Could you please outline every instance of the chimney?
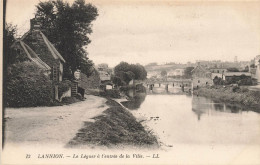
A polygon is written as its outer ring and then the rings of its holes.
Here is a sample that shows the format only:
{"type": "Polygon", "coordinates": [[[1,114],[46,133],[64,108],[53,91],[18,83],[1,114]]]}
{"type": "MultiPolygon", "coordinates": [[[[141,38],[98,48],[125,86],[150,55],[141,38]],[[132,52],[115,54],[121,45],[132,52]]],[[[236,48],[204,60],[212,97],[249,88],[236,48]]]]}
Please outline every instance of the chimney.
{"type": "Polygon", "coordinates": [[[40,22],[35,19],[37,18],[34,18],[30,20],[30,29],[33,30],[40,30],[41,26],[41,23],[40,22]]]}

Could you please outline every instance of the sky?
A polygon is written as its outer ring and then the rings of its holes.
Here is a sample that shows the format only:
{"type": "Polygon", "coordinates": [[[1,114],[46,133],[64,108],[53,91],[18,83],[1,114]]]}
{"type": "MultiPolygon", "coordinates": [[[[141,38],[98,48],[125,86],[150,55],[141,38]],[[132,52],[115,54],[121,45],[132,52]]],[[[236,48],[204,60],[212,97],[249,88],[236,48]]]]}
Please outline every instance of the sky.
{"type": "MultiPolygon", "coordinates": [[[[93,23],[93,33],[89,36],[92,42],[88,45],[87,50],[89,57],[95,64],[106,63],[112,67],[123,61],[130,63],[139,63],[144,65],[153,62],[161,63],[172,62],[180,63],[193,62],[197,60],[211,60],[234,61],[235,56],[242,61],[247,61],[251,60],[260,53],[260,1],[228,2],[215,2],[211,1],[205,2],[195,2],[187,1],[183,2],[177,1],[170,1],[158,2],[150,0],[138,1],[120,1],[86,0],[86,2],[90,2],[98,8],[99,15],[93,23]]],[[[8,0],[6,18],[7,22],[17,25],[20,35],[29,30],[29,20],[34,16],[35,6],[39,1],[37,0],[8,0]]]]}

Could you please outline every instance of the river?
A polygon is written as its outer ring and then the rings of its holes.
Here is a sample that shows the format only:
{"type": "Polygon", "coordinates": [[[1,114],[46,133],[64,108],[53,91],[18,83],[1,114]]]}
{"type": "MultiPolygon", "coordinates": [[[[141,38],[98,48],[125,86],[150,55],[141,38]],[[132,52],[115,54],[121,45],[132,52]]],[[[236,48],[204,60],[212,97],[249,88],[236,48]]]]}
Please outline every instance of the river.
{"type": "MultiPolygon", "coordinates": [[[[256,146],[259,150],[260,120],[260,114],[249,110],[246,111],[236,106],[229,106],[223,103],[216,103],[209,99],[203,97],[180,95],[143,95],[138,97],[135,102],[124,103],[124,105],[131,109],[131,112],[149,129],[156,135],[164,148],[182,156],[179,151],[184,149],[183,153],[185,156],[192,157],[198,154],[215,154],[222,155],[221,160],[223,157],[225,163],[242,151],[245,148],[249,146],[256,146]]],[[[205,162],[211,162],[211,159],[205,162]]],[[[206,163],[203,161],[199,163],[206,163]]],[[[212,157],[214,160],[216,157],[212,157]]]]}

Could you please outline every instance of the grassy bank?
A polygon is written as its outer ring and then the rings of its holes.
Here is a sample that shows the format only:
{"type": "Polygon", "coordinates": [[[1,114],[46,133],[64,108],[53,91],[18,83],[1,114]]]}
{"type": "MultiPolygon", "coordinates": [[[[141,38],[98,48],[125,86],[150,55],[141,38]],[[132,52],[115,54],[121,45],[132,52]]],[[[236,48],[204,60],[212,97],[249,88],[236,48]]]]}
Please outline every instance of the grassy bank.
{"type": "Polygon", "coordinates": [[[258,91],[251,91],[246,87],[228,87],[217,86],[213,87],[206,87],[195,90],[193,94],[196,95],[212,98],[214,101],[225,102],[233,104],[238,104],[256,109],[258,111],[260,111],[260,92],[258,91]]]}
{"type": "Polygon", "coordinates": [[[116,102],[110,99],[105,103],[110,107],[102,113],[103,115],[94,118],[96,122],[85,122],[84,126],[78,132],[76,136],[69,142],[68,146],[73,147],[71,146],[89,145],[87,144],[94,145],[111,147],[129,145],[133,146],[148,147],[159,147],[158,142],[155,136],[145,130],[141,123],[137,122],[134,116],[129,112],[123,108],[116,102]]]}

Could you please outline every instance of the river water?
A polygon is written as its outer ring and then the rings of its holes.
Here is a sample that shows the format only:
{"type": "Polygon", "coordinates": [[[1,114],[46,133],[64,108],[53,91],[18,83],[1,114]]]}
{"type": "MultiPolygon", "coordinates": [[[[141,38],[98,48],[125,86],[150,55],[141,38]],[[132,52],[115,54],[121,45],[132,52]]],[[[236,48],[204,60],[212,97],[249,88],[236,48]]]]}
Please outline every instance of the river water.
{"type": "MultiPolygon", "coordinates": [[[[176,155],[191,157],[198,154],[210,154],[213,160],[217,157],[213,154],[218,154],[225,163],[231,161],[230,160],[249,146],[253,146],[259,149],[260,121],[260,114],[250,110],[246,111],[236,106],[229,106],[223,103],[216,103],[209,99],[203,97],[180,95],[142,95],[141,97],[137,98],[135,102],[130,102],[123,104],[131,109],[131,112],[149,129],[156,135],[164,148],[171,151],[176,155]],[[183,155],[180,154],[184,148],[183,155]]],[[[210,158],[206,163],[212,163],[210,158]]],[[[206,162],[198,162],[202,164],[206,162]]]]}

